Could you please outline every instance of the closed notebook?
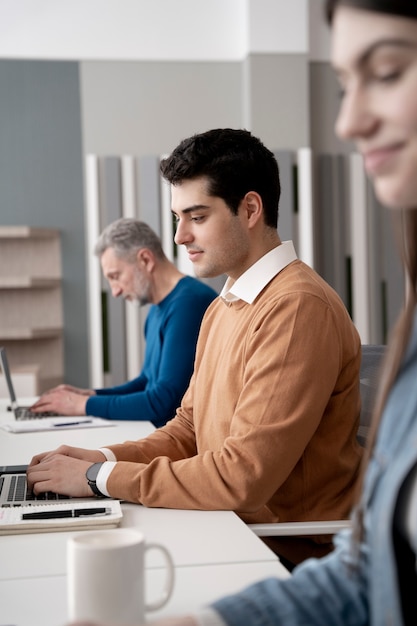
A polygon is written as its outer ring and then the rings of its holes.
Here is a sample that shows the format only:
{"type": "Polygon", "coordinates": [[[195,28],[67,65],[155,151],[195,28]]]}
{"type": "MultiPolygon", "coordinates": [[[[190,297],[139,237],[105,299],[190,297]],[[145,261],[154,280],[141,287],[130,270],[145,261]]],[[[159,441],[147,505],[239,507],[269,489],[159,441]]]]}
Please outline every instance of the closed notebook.
{"type": "Polygon", "coordinates": [[[63,531],[111,528],[118,526],[122,520],[123,514],[121,508],[120,501],[108,499],[98,500],[87,499],[83,501],[74,501],[70,500],[54,502],[50,504],[32,504],[24,506],[0,508],[0,535],[63,531]]]}
{"type": "Polygon", "coordinates": [[[95,417],[78,417],[48,417],[19,421],[13,421],[0,424],[0,428],[12,433],[22,433],[46,431],[55,431],[73,429],[89,428],[110,427],[116,425],[111,421],[103,418],[95,417]]]}

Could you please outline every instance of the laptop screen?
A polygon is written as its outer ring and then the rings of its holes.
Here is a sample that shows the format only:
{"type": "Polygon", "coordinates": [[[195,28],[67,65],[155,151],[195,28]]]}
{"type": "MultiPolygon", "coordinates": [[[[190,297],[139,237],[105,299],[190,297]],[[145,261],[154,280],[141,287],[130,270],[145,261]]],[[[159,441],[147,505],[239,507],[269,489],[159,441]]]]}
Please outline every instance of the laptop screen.
{"type": "Polygon", "coordinates": [[[3,374],[5,378],[10,398],[11,406],[13,411],[18,407],[15,393],[11,378],[9,366],[7,358],[6,351],[5,347],[0,347],[0,363],[3,374]]]}

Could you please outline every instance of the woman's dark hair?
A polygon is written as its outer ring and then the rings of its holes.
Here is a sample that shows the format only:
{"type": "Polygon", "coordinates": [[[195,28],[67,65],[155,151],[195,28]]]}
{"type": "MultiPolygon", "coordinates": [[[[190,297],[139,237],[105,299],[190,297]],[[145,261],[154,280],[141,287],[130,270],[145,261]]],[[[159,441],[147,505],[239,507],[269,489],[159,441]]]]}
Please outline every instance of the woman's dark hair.
{"type": "Polygon", "coordinates": [[[331,24],[335,10],[338,6],[348,6],[354,8],[393,15],[417,19],[417,2],[414,0],[325,0],[325,13],[327,21],[331,24]]]}
{"type": "Polygon", "coordinates": [[[264,219],[266,226],[277,228],[280,191],[279,171],[277,161],[273,153],[263,145],[261,141],[246,130],[225,128],[226,129],[215,129],[184,139],[173,151],[171,155],[161,161],[160,170],[163,177],[174,186],[188,180],[205,177],[208,183],[207,191],[209,195],[222,198],[233,214],[237,214],[240,202],[249,191],[257,192],[262,199],[264,210],[264,219]]]}
{"type": "MultiPolygon", "coordinates": [[[[363,459],[361,477],[358,483],[353,531],[354,545],[356,552],[364,533],[364,505],[360,499],[366,467],[372,454],[382,414],[390,391],[397,377],[410,338],[417,302],[417,208],[412,208],[400,210],[396,209],[392,211],[394,227],[405,273],[405,301],[403,309],[391,334],[389,343],[390,347],[385,357],[369,435],[366,450],[363,459]]],[[[326,18],[331,25],[337,7],[345,6],[395,16],[417,19],[417,0],[325,0],[325,10],[326,18]]]]}

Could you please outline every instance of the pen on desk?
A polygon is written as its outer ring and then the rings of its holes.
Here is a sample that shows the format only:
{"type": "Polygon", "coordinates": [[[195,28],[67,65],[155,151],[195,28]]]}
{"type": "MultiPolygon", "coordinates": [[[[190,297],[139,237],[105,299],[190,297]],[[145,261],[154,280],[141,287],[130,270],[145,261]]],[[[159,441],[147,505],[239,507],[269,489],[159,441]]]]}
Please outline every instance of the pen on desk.
{"type": "Polygon", "coordinates": [[[71,518],[86,516],[109,515],[111,512],[111,508],[91,508],[68,510],[46,511],[22,514],[22,520],[37,520],[48,519],[71,518]]]}
{"type": "Polygon", "coordinates": [[[92,420],[81,420],[83,421],[70,422],[54,423],[53,426],[56,427],[74,426],[76,425],[87,424],[92,423],[92,420]]]}

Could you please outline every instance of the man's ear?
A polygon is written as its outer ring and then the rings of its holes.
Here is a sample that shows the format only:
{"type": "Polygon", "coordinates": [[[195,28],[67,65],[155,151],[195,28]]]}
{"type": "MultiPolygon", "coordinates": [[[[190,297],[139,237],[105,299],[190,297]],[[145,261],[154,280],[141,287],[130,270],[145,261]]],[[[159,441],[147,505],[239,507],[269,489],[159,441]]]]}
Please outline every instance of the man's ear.
{"type": "Polygon", "coordinates": [[[138,268],[151,272],[155,265],[155,259],[153,254],[148,248],[142,248],[137,251],[136,259],[138,268]]]}
{"type": "Polygon", "coordinates": [[[251,191],[245,195],[243,200],[244,204],[244,209],[246,213],[249,228],[253,228],[259,221],[263,219],[263,204],[262,200],[260,196],[257,192],[251,191]]]}

